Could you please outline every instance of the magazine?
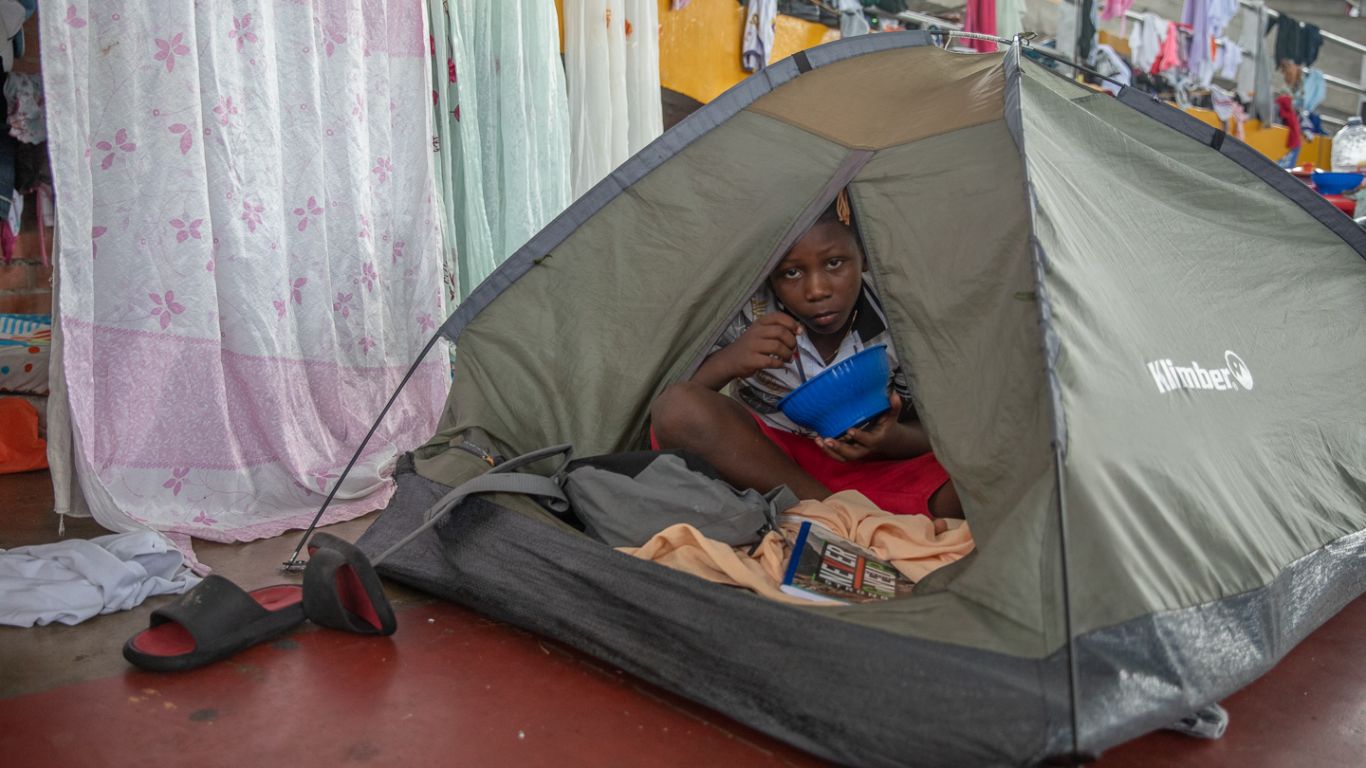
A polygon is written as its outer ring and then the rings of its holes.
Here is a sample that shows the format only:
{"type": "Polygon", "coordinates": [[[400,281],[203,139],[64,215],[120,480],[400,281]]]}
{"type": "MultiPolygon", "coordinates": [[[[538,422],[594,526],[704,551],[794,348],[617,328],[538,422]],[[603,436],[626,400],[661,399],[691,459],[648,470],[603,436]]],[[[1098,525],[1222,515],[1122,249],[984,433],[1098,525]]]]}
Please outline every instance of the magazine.
{"type": "Polygon", "coordinates": [[[802,521],[795,540],[792,553],[780,589],[787,594],[823,602],[863,603],[908,596],[914,584],[889,563],[877,557],[870,551],[839,536],[817,523],[802,521]]]}

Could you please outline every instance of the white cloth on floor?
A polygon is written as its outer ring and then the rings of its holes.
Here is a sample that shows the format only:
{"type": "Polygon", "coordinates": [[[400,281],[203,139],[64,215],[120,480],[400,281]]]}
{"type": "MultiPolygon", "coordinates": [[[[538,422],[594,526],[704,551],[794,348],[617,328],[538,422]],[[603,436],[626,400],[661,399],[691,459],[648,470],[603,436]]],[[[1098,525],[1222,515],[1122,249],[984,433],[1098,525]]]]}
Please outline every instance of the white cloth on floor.
{"type": "Polygon", "coordinates": [[[72,626],[93,616],[133,608],[151,596],[183,593],[201,581],[187,568],[183,555],[156,531],[140,531],[104,536],[88,540],[74,539],[48,544],[0,550],[0,625],[27,627],[58,622],[72,626]]]}

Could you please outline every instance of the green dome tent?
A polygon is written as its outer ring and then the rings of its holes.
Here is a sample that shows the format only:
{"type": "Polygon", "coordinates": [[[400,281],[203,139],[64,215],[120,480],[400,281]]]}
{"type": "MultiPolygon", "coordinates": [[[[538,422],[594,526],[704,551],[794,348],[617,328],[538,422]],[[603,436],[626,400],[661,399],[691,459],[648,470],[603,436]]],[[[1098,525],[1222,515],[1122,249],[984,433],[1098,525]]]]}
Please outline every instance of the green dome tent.
{"type": "Polygon", "coordinates": [[[1139,93],[1095,94],[1025,59],[1018,45],[999,55],[948,54],[919,32],[853,38],[810,50],[760,72],[686,119],[585,195],[478,287],[439,330],[460,349],[442,430],[400,472],[397,496],[360,542],[372,556],[413,530],[446,490],[488,470],[480,451],[510,455],[571,441],[581,457],[641,447],[652,397],[694,369],[730,317],[839,189],[848,185],[873,276],[936,454],[955,482],[978,546],[974,554],[922,580],[911,599],[811,610],[782,605],[625,556],[569,528],[523,495],[473,496],[380,568],[387,575],[568,643],[813,753],[848,764],[1019,765],[1059,756],[1087,756],[1175,720],[1248,684],[1366,587],[1366,234],[1315,194],[1243,144],[1139,93]]]}

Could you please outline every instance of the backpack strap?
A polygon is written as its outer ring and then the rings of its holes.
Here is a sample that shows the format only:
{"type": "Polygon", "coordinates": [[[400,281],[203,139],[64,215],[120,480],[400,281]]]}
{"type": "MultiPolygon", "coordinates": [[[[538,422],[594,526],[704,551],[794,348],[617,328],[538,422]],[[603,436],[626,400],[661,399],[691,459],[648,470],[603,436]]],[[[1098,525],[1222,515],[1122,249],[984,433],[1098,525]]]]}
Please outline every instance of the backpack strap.
{"type": "Polygon", "coordinates": [[[429,508],[422,524],[373,560],[375,566],[432,527],[469,496],[484,493],[515,493],[538,497],[553,513],[562,514],[569,509],[569,503],[561,486],[565,469],[572,451],[572,444],[562,444],[541,449],[510,459],[467,481],[454,488],[429,508]],[[513,470],[556,456],[562,457],[551,476],[513,470]]]}

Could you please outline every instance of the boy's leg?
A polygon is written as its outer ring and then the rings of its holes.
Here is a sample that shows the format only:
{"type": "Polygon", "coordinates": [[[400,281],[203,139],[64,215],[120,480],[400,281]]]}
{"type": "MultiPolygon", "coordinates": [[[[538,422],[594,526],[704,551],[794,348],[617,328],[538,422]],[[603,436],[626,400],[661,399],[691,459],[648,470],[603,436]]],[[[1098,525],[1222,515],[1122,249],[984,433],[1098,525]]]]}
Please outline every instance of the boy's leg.
{"type": "Polygon", "coordinates": [[[947,481],[928,499],[928,507],[933,517],[938,518],[954,518],[961,519],[965,517],[960,500],[955,487],[951,481],[947,481]]]}
{"type": "Polygon", "coordinates": [[[766,493],[779,485],[786,485],[801,499],[824,499],[831,494],[828,489],[809,475],[775,444],[762,433],[751,414],[744,406],[727,396],[692,382],[683,382],[667,388],[652,405],[652,430],[660,447],[688,450],[705,458],[726,481],[739,488],[752,488],[766,493]]]}

